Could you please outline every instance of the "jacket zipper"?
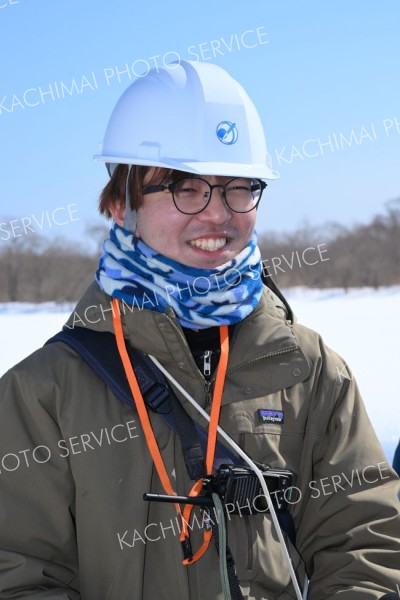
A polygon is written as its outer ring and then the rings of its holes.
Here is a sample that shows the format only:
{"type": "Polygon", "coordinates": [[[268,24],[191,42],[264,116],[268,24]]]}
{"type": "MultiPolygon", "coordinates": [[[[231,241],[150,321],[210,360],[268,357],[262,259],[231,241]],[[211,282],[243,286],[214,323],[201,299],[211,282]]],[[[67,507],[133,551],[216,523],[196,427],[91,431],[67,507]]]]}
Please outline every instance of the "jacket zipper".
{"type": "MultiPolygon", "coordinates": [[[[205,399],[205,403],[204,408],[206,409],[211,406],[212,396],[212,389],[214,382],[215,378],[214,378],[208,380],[204,377],[206,369],[209,369],[211,375],[211,357],[212,351],[205,351],[203,359],[203,369],[202,380],[204,385],[205,399]]],[[[170,319],[177,332],[179,336],[182,340],[184,346],[187,350],[189,357],[190,361],[196,368],[198,373],[199,370],[195,360],[194,359],[189,346],[184,335],[171,319],[170,319]]]]}
{"type": "Polygon", "coordinates": [[[205,409],[206,409],[210,408],[212,400],[212,389],[214,381],[210,380],[204,382],[205,396],[205,409]]]}
{"type": "Polygon", "coordinates": [[[212,392],[213,382],[211,379],[211,362],[212,350],[205,350],[203,356],[203,375],[205,379],[204,383],[205,395],[205,409],[207,409],[211,406],[212,398],[212,392]]]}

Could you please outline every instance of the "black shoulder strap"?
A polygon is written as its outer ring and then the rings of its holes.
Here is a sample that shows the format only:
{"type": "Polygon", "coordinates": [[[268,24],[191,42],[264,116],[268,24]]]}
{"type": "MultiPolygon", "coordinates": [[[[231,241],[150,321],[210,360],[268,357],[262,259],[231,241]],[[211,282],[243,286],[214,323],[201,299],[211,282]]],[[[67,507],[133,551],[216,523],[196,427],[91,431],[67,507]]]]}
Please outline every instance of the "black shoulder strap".
{"type": "MultiPolygon", "coordinates": [[[[195,481],[204,475],[204,458],[207,441],[207,435],[204,429],[190,418],[168,384],[163,374],[146,355],[127,344],[128,353],[144,399],[148,407],[159,414],[173,431],[179,435],[187,469],[190,477],[195,481]]],[[[56,342],[64,342],[75,350],[110,388],[119,399],[136,411],[136,407],[117,348],[114,334],[106,332],[99,332],[80,327],[69,330],[63,330],[47,341],[45,345],[56,342]]],[[[241,460],[217,440],[215,455],[216,466],[222,463],[240,464],[241,460]]]]}
{"type": "MultiPolygon", "coordinates": [[[[47,341],[45,345],[61,341],[72,347],[88,364],[96,373],[111,389],[120,400],[135,410],[136,409],[122,363],[119,356],[114,334],[106,332],[98,332],[80,327],[74,329],[61,331],[47,341]]],[[[155,412],[166,413],[171,412],[170,393],[163,376],[150,360],[146,360],[145,369],[143,365],[144,355],[128,345],[127,349],[142,393],[146,398],[146,402],[155,412]],[[151,376],[147,375],[150,370],[151,376]]]]}

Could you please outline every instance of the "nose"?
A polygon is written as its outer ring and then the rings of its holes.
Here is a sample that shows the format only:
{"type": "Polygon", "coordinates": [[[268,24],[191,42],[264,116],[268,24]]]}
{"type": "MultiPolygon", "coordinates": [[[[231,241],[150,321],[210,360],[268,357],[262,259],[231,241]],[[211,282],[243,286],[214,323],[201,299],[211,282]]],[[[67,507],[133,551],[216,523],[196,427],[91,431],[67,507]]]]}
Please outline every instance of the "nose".
{"type": "Polygon", "coordinates": [[[232,218],[232,213],[225,201],[224,194],[224,189],[222,185],[216,185],[211,187],[210,194],[210,198],[206,208],[196,216],[202,221],[211,221],[218,224],[226,223],[228,221],[232,218]]]}

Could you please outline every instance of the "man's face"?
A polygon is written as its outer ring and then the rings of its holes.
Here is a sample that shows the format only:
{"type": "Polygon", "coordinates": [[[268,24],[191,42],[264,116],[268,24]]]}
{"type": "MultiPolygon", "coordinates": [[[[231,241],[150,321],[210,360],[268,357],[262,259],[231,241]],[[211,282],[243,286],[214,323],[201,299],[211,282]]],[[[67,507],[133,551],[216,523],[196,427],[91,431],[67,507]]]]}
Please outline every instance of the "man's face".
{"type": "MultiPolygon", "coordinates": [[[[256,216],[256,209],[246,213],[236,213],[230,210],[221,196],[223,189],[218,187],[212,191],[211,200],[203,212],[192,215],[183,214],[175,207],[171,192],[163,191],[144,195],[143,205],[137,210],[137,224],[135,235],[152,248],[163,255],[188,266],[206,269],[215,268],[233,259],[248,243],[254,231],[256,216]]],[[[215,176],[198,176],[212,184],[222,184],[232,178],[215,176]]],[[[146,177],[144,183],[145,188],[152,175],[150,171],[146,177]]]]}

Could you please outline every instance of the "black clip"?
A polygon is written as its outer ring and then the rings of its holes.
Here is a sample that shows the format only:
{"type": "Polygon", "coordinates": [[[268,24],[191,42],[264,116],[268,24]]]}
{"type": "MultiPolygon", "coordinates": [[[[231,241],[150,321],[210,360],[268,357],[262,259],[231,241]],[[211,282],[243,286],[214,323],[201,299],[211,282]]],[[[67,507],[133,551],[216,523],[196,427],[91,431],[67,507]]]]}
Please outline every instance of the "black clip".
{"type": "Polygon", "coordinates": [[[193,557],[193,553],[191,544],[190,539],[187,535],[185,538],[181,543],[184,559],[189,561],[190,562],[192,561],[193,557]]]}

